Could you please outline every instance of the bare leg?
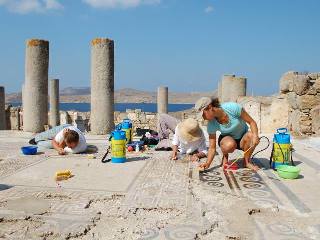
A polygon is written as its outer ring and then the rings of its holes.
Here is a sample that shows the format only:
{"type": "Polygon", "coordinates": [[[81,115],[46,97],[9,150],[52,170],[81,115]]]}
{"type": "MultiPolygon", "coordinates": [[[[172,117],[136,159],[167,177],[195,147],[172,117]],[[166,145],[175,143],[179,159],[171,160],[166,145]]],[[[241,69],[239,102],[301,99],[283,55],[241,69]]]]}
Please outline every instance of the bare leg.
{"type": "Polygon", "coordinates": [[[250,161],[251,159],[251,157],[254,151],[256,146],[255,146],[251,147],[252,144],[253,135],[252,132],[247,132],[243,137],[241,140],[240,145],[240,146],[243,151],[247,151],[250,147],[252,148],[247,152],[244,155],[244,167],[248,168],[254,171],[258,171],[259,169],[259,167],[255,165],[250,161]]]}
{"type": "Polygon", "coordinates": [[[232,137],[228,136],[225,137],[224,136],[220,143],[220,147],[223,154],[222,165],[222,166],[226,164],[228,161],[228,157],[229,153],[230,153],[234,152],[237,146],[235,141],[232,137]]]}

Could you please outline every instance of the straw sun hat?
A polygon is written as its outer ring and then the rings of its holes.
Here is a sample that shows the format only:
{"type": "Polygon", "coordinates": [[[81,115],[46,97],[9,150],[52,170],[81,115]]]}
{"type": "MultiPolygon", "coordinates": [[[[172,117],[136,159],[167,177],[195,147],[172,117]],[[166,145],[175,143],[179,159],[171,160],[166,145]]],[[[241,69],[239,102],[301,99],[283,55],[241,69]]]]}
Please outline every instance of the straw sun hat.
{"type": "Polygon", "coordinates": [[[178,129],[179,135],[182,139],[183,140],[187,142],[192,142],[198,140],[202,137],[202,131],[197,121],[197,120],[189,118],[185,120],[178,124],[178,129]]]}

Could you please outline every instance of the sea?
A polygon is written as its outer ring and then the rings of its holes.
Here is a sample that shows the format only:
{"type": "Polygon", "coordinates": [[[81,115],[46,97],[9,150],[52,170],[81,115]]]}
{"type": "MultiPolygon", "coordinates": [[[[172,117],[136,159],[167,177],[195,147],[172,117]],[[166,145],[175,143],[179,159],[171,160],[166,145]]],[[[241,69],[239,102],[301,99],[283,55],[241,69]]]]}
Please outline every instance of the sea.
{"type": "MultiPolygon", "coordinates": [[[[115,106],[115,111],[125,112],[128,109],[140,109],[144,112],[157,112],[157,104],[155,103],[116,103],[115,106]]],[[[74,110],[80,112],[86,112],[90,111],[90,103],[60,103],[60,110],[65,111],[70,111],[74,110]]],[[[168,111],[170,112],[174,112],[181,111],[193,108],[195,106],[192,104],[168,104],[168,111]]],[[[13,107],[21,106],[21,103],[10,103],[13,107]]]]}

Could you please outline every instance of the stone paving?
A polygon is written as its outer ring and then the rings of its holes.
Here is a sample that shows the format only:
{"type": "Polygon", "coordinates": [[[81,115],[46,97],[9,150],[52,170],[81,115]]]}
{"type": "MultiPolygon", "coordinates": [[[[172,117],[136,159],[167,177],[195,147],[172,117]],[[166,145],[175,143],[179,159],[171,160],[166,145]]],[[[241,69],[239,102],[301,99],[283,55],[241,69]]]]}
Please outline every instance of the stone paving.
{"type": "MultiPolygon", "coordinates": [[[[25,144],[30,135],[19,132],[1,131],[0,139],[0,239],[284,239],[320,239],[319,177],[320,165],[319,159],[320,153],[313,145],[305,144],[306,140],[294,140],[295,151],[294,159],[302,170],[300,178],[295,180],[281,180],[274,171],[268,169],[269,150],[258,155],[254,161],[263,168],[257,174],[244,168],[237,171],[223,171],[219,166],[219,156],[216,157],[214,166],[205,172],[197,172],[196,164],[188,162],[185,158],[171,162],[169,152],[155,152],[151,150],[143,153],[128,154],[128,162],[124,164],[101,163],[100,160],[107,146],[107,141],[102,137],[87,135],[88,143],[98,146],[97,159],[91,159],[88,154],[61,156],[50,150],[31,157],[22,156],[19,148],[25,144]],[[70,168],[75,173],[74,177],[58,184],[52,180],[56,170],[63,167],[70,168]]],[[[237,157],[236,152],[231,158],[237,157]]]]}

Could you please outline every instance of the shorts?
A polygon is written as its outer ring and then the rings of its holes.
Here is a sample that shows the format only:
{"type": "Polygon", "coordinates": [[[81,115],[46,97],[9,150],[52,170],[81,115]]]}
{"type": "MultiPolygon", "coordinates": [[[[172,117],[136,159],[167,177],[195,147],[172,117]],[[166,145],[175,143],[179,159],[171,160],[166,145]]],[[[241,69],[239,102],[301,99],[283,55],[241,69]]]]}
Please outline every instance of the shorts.
{"type": "MultiPolygon", "coordinates": [[[[242,138],[246,132],[245,132],[240,139],[234,139],[236,143],[237,147],[237,149],[242,150],[240,146],[240,141],[241,143],[242,138]]],[[[220,148],[220,143],[223,138],[227,136],[231,136],[229,135],[220,135],[218,139],[218,144],[220,148]]]]}

